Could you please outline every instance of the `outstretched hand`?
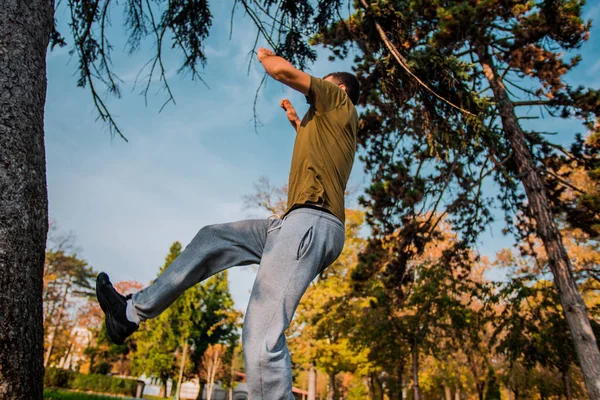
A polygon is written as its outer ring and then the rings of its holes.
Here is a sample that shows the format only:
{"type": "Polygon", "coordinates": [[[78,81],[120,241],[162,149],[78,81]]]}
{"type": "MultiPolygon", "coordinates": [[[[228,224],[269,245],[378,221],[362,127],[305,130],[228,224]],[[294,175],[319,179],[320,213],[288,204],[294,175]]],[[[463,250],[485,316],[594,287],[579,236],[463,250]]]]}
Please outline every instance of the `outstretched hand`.
{"type": "Polygon", "coordinates": [[[281,108],[285,110],[286,111],[286,115],[288,119],[292,125],[296,130],[299,128],[301,122],[294,108],[291,103],[288,99],[283,99],[280,103],[281,108]]]}
{"type": "Polygon", "coordinates": [[[266,57],[271,56],[275,56],[275,53],[272,51],[268,49],[260,47],[257,51],[257,57],[259,62],[263,62],[261,61],[266,57]]]}

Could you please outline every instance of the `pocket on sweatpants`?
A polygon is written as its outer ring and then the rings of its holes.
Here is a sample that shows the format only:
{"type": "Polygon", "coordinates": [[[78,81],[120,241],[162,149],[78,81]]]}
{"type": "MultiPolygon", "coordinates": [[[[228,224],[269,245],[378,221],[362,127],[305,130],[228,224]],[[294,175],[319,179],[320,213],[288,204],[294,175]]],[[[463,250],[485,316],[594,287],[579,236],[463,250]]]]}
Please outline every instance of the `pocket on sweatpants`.
{"type": "Polygon", "coordinates": [[[304,235],[302,239],[299,244],[297,252],[297,260],[298,260],[305,256],[307,253],[313,240],[313,228],[315,228],[311,226],[304,235]]]}

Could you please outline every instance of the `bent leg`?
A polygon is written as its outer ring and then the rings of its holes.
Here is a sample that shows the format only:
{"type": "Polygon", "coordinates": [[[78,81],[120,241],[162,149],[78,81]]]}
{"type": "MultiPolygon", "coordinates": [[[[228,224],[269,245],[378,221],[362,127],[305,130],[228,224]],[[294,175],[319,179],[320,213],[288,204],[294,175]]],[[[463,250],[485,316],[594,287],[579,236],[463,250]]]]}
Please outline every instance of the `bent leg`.
{"type": "Polygon", "coordinates": [[[243,329],[243,344],[246,367],[246,373],[250,398],[256,400],[292,400],[292,378],[289,354],[284,333],[291,321],[300,299],[319,271],[333,262],[341,252],[344,241],[344,229],[342,223],[334,217],[319,211],[301,209],[292,212],[284,221],[280,230],[273,231],[268,234],[263,256],[250,298],[243,329]]]}
{"type": "Polygon", "coordinates": [[[184,291],[199,282],[221,271],[234,266],[241,266],[259,263],[262,255],[268,229],[273,220],[246,220],[237,222],[217,225],[212,225],[202,228],[184,250],[151,285],[133,295],[132,303],[141,319],[153,318],[157,316],[176,300],[184,291]]]}

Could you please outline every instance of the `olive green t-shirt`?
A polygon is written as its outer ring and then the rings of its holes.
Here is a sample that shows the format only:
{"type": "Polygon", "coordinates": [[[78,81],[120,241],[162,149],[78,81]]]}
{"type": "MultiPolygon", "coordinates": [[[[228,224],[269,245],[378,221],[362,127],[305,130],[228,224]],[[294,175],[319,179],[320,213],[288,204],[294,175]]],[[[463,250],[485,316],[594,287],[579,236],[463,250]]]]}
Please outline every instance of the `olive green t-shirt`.
{"type": "Polygon", "coordinates": [[[333,83],[312,76],[307,100],[310,106],[297,132],[292,159],[288,189],[288,207],[286,213],[296,206],[308,204],[323,207],[345,222],[345,213],[344,198],[346,186],[353,164],[356,151],[356,136],[358,128],[358,116],[354,106],[343,89],[333,83]]]}

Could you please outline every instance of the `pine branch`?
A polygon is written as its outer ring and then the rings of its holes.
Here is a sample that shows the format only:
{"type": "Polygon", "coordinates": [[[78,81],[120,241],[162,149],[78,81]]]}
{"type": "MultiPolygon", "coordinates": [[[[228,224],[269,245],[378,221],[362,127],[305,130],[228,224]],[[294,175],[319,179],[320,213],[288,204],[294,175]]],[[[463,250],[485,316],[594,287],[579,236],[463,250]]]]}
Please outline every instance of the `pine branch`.
{"type": "MultiPolygon", "coordinates": [[[[412,77],[423,87],[437,98],[467,115],[475,117],[474,114],[456,105],[438,94],[413,73],[407,64],[407,60],[402,56],[393,43],[391,43],[387,37],[387,35],[379,23],[376,21],[373,15],[375,25],[380,37],[390,52],[404,70],[412,77]]],[[[359,0],[367,12],[371,9],[365,0],[359,0]]]]}

